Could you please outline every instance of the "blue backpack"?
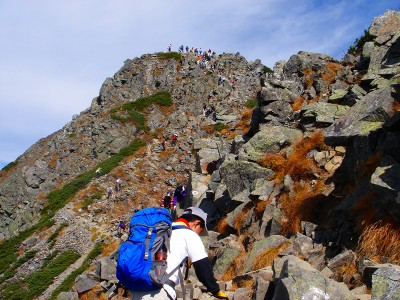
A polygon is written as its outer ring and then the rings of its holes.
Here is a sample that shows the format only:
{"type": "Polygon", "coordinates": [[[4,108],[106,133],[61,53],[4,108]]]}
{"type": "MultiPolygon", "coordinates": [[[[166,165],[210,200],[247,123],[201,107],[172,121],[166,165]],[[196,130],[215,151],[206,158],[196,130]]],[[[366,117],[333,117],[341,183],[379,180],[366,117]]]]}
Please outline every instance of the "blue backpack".
{"type": "MultiPolygon", "coordinates": [[[[156,252],[161,251],[165,252],[169,250],[169,243],[172,230],[172,217],[167,209],[163,208],[150,207],[141,210],[133,215],[130,221],[130,230],[128,239],[120,246],[117,264],[116,275],[120,283],[127,289],[139,291],[148,291],[160,288],[167,280],[170,276],[166,273],[167,265],[166,259],[156,261],[156,252]]],[[[179,264],[170,274],[177,270],[183,264],[179,264]]]]}

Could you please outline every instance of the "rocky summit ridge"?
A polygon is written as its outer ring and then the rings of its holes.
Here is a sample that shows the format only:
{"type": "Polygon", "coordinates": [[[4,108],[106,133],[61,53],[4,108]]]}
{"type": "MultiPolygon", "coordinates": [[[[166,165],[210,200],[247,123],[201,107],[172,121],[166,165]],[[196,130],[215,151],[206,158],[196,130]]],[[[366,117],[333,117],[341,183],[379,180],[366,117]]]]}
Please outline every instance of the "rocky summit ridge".
{"type": "MultiPolygon", "coordinates": [[[[276,63],[272,72],[259,61],[249,62],[239,54],[213,54],[206,60],[197,58],[194,53],[157,53],[126,60],[122,68],[104,82],[97,97],[93,99],[89,108],[77,115],[60,130],[39,141],[0,172],[0,274],[0,294],[2,299],[129,299],[122,289],[118,289],[115,274],[115,258],[118,246],[127,236],[118,236],[116,231],[119,220],[128,221],[135,209],[158,205],[163,194],[180,182],[186,183],[189,195],[182,207],[200,206],[208,213],[210,233],[205,240],[217,279],[232,299],[400,299],[400,245],[399,241],[400,209],[400,120],[400,12],[388,10],[384,15],[374,19],[368,31],[340,61],[319,53],[299,52],[287,60],[276,63]],[[113,188],[118,177],[122,180],[121,190],[113,188]],[[179,135],[175,146],[169,139],[175,132],[179,135]],[[217,115],[206,113],[213,106],[217,115]],[[168,139],[164,151],[161,144],[168,139]]],[[[194,299],[212,299],[194,276],[190,274],[186,284],[194,299]]]]}

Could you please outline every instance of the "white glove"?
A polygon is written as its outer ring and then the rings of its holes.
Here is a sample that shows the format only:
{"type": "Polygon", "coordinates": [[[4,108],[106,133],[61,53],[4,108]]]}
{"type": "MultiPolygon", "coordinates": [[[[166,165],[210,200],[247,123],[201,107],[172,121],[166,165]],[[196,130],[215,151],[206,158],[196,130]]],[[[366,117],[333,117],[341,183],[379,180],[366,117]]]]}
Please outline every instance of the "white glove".
{"type": "Polygon", "coordinates": [[[183,184],[182,189],[183,192],[185,190],[185,186],[183,184]]]}
{"type": "Polygon", "coordinates": [[[166,292],[171,298],[172,299],[176,299],[176,293],[174,289],[175,288],[173,288],[170,286],[166,284],[165,285],[164,283],[163,288],[166,292]]]}

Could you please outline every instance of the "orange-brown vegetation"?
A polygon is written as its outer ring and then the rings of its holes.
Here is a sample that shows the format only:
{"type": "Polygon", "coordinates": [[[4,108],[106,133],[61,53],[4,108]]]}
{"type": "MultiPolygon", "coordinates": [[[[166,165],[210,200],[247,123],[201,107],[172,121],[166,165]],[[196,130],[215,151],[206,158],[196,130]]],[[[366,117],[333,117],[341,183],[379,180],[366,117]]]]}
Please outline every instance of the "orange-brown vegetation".
{"type": "Polygon", "coordinates": [[[248,206],[245,206],[242,211],[235,216],[233,225],[234,227],[234,228],[238,234],[242,233],[243,225],[247,219],[249,215],[250,209],[248,206]]]}
{"type": "Polygon", "coordinates": [[[366,227],[361,235],[358,243],[357,254],[359,256],[365,256],[372,259],[378,257],[380,258],[385,257],[392,263],[399,264],[400,262],[400,232],[398,226],[394,226],[389,223],[384,224],[383,222],[379,221],[374,224],[370,225],[366,227]]]}
{"type": "Polygon", "coordinates": [[[227,135],[227,139],[230,140],[234,139],[235,137],[239,135],[239,133],[237,132],[233,132],[235,131],[232,132],[227,135]]]}
{"type": "Polygon", "coordinates": [[[372,174],[379,165],[382,157],[383,155],[383,153],[379,152],[367,159],[367,160],[364,164],[360,172],[360,178],[365,177],[363,176],[368,175],[372,174]]]}
{"type": "Polygon", "coordinates": [[[51,168],[55,168],[57,164],[57,153],[53,152],[52,154],[49,162],[48,165],[51,168]]]}
{"type": "Polygon", "coordinates": [[[325,69],[321,76],[324,81],[329,83],[333,83],[337,74],[342,71],[342,65],[338,63],[330,62],[325,66],[325,69]]]}
{"type": "Polygon", "coordinates": [[[268,249],[263,251],[256,255],[256,256],[251,267],[251,270],[258,270],[272,265],[273,260],[278,257],[278,254],[284,250],[287,249],[290,243],[288,242],[281,245],[274,247],[268,249]]]}
{"type": "Polygon", "coordinates": [[[369,193],[359,198],[358,198],[356,202],[351,209],[351,213],[354,215],[356,222],[356,230],[361,232],[363,228],[364,228],[373,224],[377,221],[375,210],[372,205],[372,200],[377,196],[373,193],[369,193]]]}
{"type": "Polygon", "coordinates": [[[302,182],[295,182],[294,187],[294,191],[292,195],[288,193],[283,194],[279,199],[284,216],[281,222],[281,229],[283,236],[287,233],[293,233],[301,231],[301,220],[312,220],[313,216],[317,213],[317,206],[319,203],[317,196],[323,192],[324,188],[324,182],[321,180],[316,181],[314,186],[309,182],[304,181],[302,182]]]}
{"type": "Polygon", "coordinates": [[[102,252],[102,256],[108,256],[117,249],[119,245],[119,241],[115,239],[107,238],[107,240],[104,244],[103,242],[102,252]]]}
{"type": "Polygon", "coordinates": [[[357,267],[355,263],[350,263],[350,264],[343,266],[338,269],[334,275],[334,278],[336,281],[343,282],[347,284],[351,284],[351,281],[353,281],[353,275],[357,273],[357,267]]]}
{"type": "Polygon", "coordinates": [[[307,70],[303,70],[304,80],[305,85],[306,83],[306,88],[307,90],[311,88],[313,84],[313,79],[312,79],[315,73],[314,71],[305,69],[307,70]]]}
{"type": "Polygon", "coordinates": [[[46,198],[46,194],[44,193],[40,193],[39,195],[38,193],[37,199],[45,200],[44,199],[46,198]]]}
{"type": "Polygon", "coordinates": [[[253,214],[256,220],[260,220],[263,216],[266,206],[271,202],[269,201],[262,201],[262,200],[255,203],[253,214]]]}
{"type": "Polygon", "coordinates": [[[392,106],[393,113],[394,112],[396,112],[400,110],[400,102],[396,101],[393,101],[392,106]]]}
{"type": "MultiPolygon", "coordinates": [[[[255,286],[256,282],[255,283],[255,279],[248,275],[246,276],[241,276],[237,279],[234,278],[232,281],[232,290],[234,291],[239,288],[248,288],[251,290],[253,290],[255,286]]],[[[252,292],[250,292],[247,296],[249,297],[246,299],[251,299],[252,297],[252,292]]]]}
{"type": "Polygon", "coordinates": [[[79,295],[79,299],[82,300],[91,300],[95,299],[100,300],[107,300],[108,298],[107,296],[103,291],[100,285],[98,285],[96,286],[90,290],[79,295]]]}
{"type": "Polygon", "coordinates": [[[293,179],[304,179],[308,178],[318,171],[315,161],[311,158],[307,158],[307,153],[314,149],[321,149],[325,147],[322,131],[316,131],[309,137],[301,140],[294,144],[293,148],[290,154],[287,158],[282,154],[270,154],[263,157],[259,162],[262,166],[270,168],[275,171],[274,178],[276,182],[281,182],[286,174],[291,175],[293,179]]]}
{"type": "Polygon", "coordinates": [[[124,178],[126,175],[126,173],[124,169],[122,168],[115,168],[112,173],[112,175],[116,178],[124,178]]]}
{"type": "Polygon", "coordinates": [[[238,123],[235,127],[235,129],[241,129],[243,134],[247,134],[250,129],[250,124],[253,111],[253,109],[248,109],[243,112],[241,120],[238,123]]]}
{"type": "Polygon", "coordinates": [[[303,105],[303,103],[307,100],[304,97],[300,96],[292,103],[292,109],[293,111],[297,111],[301,109],[303,105]]]}
{"type": "Polygon", "coordinates": [[[226,217],[225,217],[221,219],[220,219],[214,229],[214,231],[215,231],[219,233],[224,233],[228,232],[230,227],[226,221],[226,217]]]}
{"type": "Polygon", "coordinates": [[[220,276],[219,280],[224,281],[229,281],[237,275],[235,274],[240,274],[244,268],[249,257],[249,253],[243,250],[235,257],[232,263],[224,273],[220,276]]]}
{"type": "Polygon", "coordinates": [[[174,149],[170,148],[168,148],[168,144],[166,145],[166,149],[165,151],[161,151],[158,155],[161,157],[165,157],[166,158],[170,156],[171,156],[174,151],[174,149]]]}

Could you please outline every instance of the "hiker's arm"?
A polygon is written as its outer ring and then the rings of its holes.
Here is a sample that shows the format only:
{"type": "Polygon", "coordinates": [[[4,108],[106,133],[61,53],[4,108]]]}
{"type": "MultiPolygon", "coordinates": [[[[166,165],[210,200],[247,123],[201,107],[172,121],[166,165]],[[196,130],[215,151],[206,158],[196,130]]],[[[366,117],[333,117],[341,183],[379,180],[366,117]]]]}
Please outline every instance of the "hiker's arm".
{"type": "Polygon", "coordinates": [[[219,289],[219,286],[214,276],[211,263],[207,256],[204,258],[199,260],[193,263],[196,275],[202,284],[203,282],[204,286],[206,286],[209,292],[213,294],[218,293],[219,289]]]}

